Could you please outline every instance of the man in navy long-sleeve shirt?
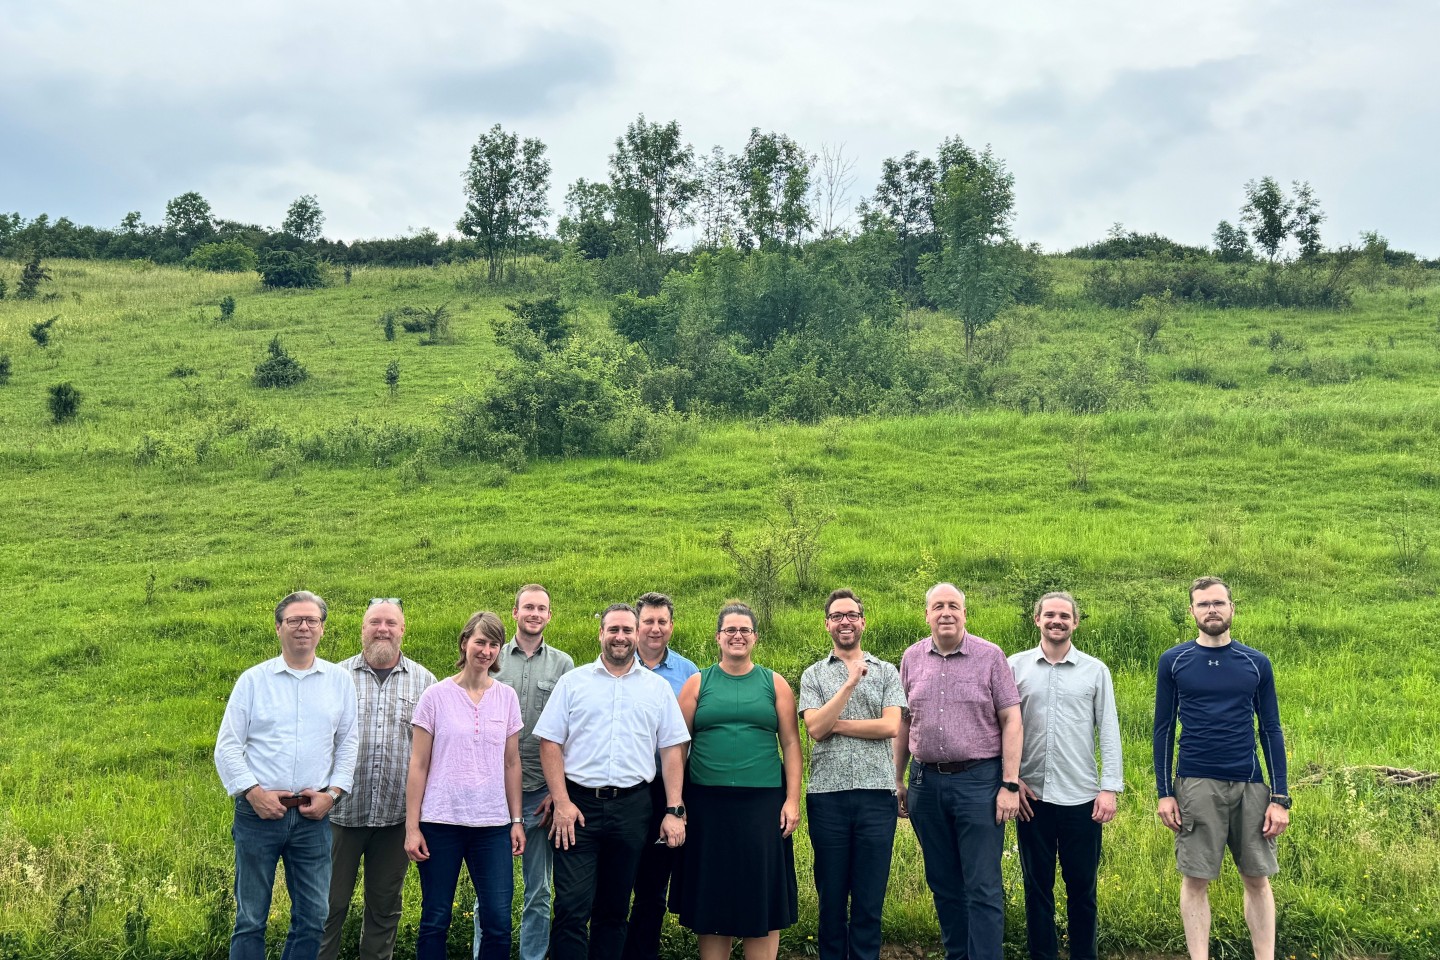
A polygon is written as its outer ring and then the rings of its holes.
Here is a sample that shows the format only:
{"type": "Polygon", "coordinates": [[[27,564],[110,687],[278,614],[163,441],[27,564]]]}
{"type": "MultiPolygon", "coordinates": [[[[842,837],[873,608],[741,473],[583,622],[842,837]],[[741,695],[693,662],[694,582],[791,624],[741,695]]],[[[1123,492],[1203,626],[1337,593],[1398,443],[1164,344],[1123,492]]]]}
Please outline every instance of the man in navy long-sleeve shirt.
{"type": "Polygon", "coordinates": [[[1176,834],[1176,861],[1182,875],[1181,910],[1190,960],[1208,960],[1210,921],[1208,885],[1218,877],[1227,844],[1244,882],[1245,914],[1256,960],[1274,960],[1275,908],[1269,878],[1278,872],[1276,838],[1288,827],[1290,802],[1286,782],[1286,758],[1271,663],[1263,653],[1232,640],[1230,630],[1234,609],[1228,585],[1215,577],[1201,577],[1190,586],[1191,610],[1201,634],[1196,639],[1168,649],[1159,660],[1153,743],[1160,820],[1176,834]],[[1256,748],[1256,718],[1260,745],[1271,782],[1266,785],[1256,748]],[[1175,754],[1176,721],[1181,726],[1178,765],[1175,754]]]}

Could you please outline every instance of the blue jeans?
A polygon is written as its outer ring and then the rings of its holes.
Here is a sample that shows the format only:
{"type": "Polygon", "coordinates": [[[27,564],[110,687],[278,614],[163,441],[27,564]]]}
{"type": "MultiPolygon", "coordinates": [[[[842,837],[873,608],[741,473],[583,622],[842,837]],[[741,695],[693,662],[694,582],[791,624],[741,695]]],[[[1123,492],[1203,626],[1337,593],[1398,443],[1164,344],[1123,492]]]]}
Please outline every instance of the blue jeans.
{"type": "Polygon", "coordinates": [[[320,820],[305,819],[297,809],[287,809],[282,820],[266,820],[259,817],[245,798],[236,798],[232,835],[235,847],[235,886],[236,916],[230,947],[230,960],[265,960],[265,932],[272,899],[277,862],[284,861],[286,886],[291,900],[290,924],[281,960],[314,960],[319,949],[328,910],[328,894],[331,876],[331,831],[328,817],[320,820]]]}
{"type": "Polygon", "coordinates": [[[897,817],[897,800],[891,790],[856,790],[807,794],[808,829],[814,853],[814,878],[819,901],[818,960],[878,960],[881,946],[881,917],[890,868],[897,817]]]}
{"type": "Polygon", "coordinates": [[[467,866],[477,897],[476,915],[484,933],[481,960],[509,960],[511,943],[511,903],[513,896],[513,873],[509,825],[471,827],[421,821],[420,826],[430,857],[417,865],[421,884],[422,900],[416,945],[416,960],[445,960],[454,899],[462,862],[467,866]]]}
{"type": "MultiPolygon", "coordinates": [[[[551,917],[553,845],[537,811],[538,805],[550,795],[547,786],[522,793],[522,810],[526,835],[526,845],[522,858],[523,903],[519,939],[519,960],[545,960],[549,946],[551,917]]],[[[472,953],[474,960],[480,960],[483,934],[478,900],[476,904],[472,953]]]]}
{"type": "Polygon", "coordinates": [[[1001,760],[993,757],[959,773],[941,774],[933,767],[912,760],[910,769],[907,808],[923,854],[927,885],[931,888],[948,960],[1001,960],[1004,922],[1004,899],[1001,868],[1004,834],[1003,823],[996,823],[996,797],[1000,787],[1001,760]]]}

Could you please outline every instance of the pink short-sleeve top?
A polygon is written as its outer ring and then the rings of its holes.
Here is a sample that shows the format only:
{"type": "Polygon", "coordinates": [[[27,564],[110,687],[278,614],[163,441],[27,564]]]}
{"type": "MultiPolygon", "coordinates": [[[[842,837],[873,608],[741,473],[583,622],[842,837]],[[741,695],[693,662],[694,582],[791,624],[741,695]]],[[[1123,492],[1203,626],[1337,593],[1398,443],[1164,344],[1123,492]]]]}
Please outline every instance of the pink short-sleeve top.
{"type": "Polygon", "coordinates": [[[504,760],[507,738],[520,732],[522,724],[518,699],[512,687],[494,681],[476,704],[452,677],[431,685],[423,692],[415,708],[412,723],[433,736],[429,773],[421,806],[420,821],[467,826],[508,826],[510,817],[505,795],[504,760]]]}

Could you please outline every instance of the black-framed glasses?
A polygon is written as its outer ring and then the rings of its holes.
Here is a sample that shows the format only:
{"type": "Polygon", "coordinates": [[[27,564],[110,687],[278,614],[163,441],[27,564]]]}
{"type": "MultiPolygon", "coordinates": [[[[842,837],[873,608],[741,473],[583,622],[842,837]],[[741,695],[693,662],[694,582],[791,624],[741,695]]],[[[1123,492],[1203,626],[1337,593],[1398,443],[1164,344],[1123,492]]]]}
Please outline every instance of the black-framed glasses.
{"type": "Polygon", "coordinates": [[[718,632],[723,635],[732,638],[737,636],[746,637],[754,635],[756,632],[754,628],[750,627],[736,627],[732,626],[720,629],[718,632]]]}
{"type": "Polygon", "coordinates": [[[367,605],[367,609],[378,604],[393,604],[399,607],[403,608],[403,604],[401,598],[395,597],[371,597],[367,605]]]}
{"type": "Polygon", "coordinates": [[[838,611],[827,614],[826,619],[832,622],[857,622],[863,618],[863,612],[857,611],[838,611]]]}
{"type": "Polygon", "coordinates": [[[317,627],[323,622],[321,617],[315,616],[293,616],[289,617],[285,617],[282,622],[288,627],[292,628],[297,628],[303,625],[311,627],[317,627]]]}

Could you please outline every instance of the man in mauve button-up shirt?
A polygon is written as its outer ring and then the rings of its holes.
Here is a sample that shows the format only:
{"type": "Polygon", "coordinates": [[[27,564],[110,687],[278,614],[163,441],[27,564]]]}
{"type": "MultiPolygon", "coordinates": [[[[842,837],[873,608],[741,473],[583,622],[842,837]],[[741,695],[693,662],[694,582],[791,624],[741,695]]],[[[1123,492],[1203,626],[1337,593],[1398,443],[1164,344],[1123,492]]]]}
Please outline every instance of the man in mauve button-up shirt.
{"type": "Polygon", "coordinates": [[[332,858],[329,913],[320,951],[320,960],[338,960],[341,938],[362,861],[364,865],[363,915],[358,960],[390,960],[402,911],[403,886],[410,862],[405,850],[405,795],[412,738],[412,714],[422,692],[436,680],[429,670],[401,654],[406,619],[399,598],[373,598],[366,610],[361,625],[362,652],[338,664],[353,680],[358,706],[359,747],[353,789],[340,800],[331,814],[332,858]]]}
{"type": "Polygon", "coordinates": [[[900,815],[909,817],[922,850],[927,883],[931,888],[947,956],[981,960],[1000,960],[1003,940],[1004,898],[1001,869],[1005,822],[1019,813],[1019,767],[1022,745],[1020,697],[1004,654],[998,646],[966,632],[965,595],[951,583],[940,583],[926,594],[926,618],[932,634],[904,651],[899,675],[908,705],[894,743],[896,782],[900,815]]]}
{"type": "Polygon", "coordinates": [[[1123,781],[1120,734],[1111,677],[1105,663],[1074,648],[1071,637],[1078,624],[1078,605],[1068,592],[1045,593],[1035,604],[1034,619],[1040,633],[1040,646],[1008,658],[1020,692],[1025,735],[1021,766],[1021,810],[1017,833],[1024,882],[1028,945],[1032,960],[1057,960],[1054,887],[1057,855],[1066,888],[1070,960],[1095,960],[1097,953],[1097,880],[1103,824],[1112,820],[1123,781]],[[1097,739],[1101,760],[1098,772],[1095,758],[1097,739]]]}
{"type": "Polygon", "coordinates": [[[230,960],[265,960],[265,934],[277,863],[283,859],[292,909],[284,960],[315,960],[327,915],[331,865],[331,836],[327,816],[336,799],[351,788],[358,745],[356,691],[346,672],[314,655],[327,617],[324,600],[306,590],[287,595],[274,610],[282,655],[243,672],[228,700],[215,749],[216,766],[226,790],[235,798],[233,835],[236,858],[236,919],[230,947],[230,960]]]}

